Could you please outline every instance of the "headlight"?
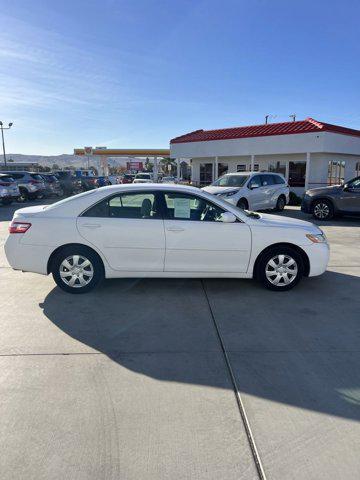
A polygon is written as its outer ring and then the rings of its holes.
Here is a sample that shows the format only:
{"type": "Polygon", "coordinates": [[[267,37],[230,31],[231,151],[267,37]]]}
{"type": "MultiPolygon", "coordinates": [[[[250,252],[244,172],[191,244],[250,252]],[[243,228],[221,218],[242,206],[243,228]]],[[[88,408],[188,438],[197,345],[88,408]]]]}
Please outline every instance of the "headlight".
{"type": "Polygon", "coordinates": [[[229,192],[221,194],[221,196],[228,197],[235,195],[235,194],[239,192],[237,191],[231,191],[233,192],[229,192]]]}
{"type": "Polygon", "coordinates": [[[326,243],[327,241],[326,237],[324,233],[319,233],[321,234],[306,234],[306,237],[311,241],[314,243],[326,243]]]}

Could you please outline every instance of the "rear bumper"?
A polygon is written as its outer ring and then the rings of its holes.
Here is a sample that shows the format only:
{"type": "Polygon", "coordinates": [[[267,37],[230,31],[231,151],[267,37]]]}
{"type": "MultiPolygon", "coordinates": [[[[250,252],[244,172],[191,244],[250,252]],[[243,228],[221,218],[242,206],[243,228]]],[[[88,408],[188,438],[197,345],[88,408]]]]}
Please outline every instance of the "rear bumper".
{"type": "Polygon", "coordinates": [[[15,270],[19,270],[47,275],[47,263],[53,249],[53,247],[31,245],[25,245],[21,243],[22,234],[10,234],[7,239],[4,246],[6,258],[10,265],[15,270]]]}
{"type": "Polygon", "coordinates": [[[328,243],[322,243],[320,244],[314,244],[307,246],[302,246],[302,248],[308,256],[310,265],[309,277],[316,276],[323,274],[326,271],[329,260],[330,250],[328,243]]]}

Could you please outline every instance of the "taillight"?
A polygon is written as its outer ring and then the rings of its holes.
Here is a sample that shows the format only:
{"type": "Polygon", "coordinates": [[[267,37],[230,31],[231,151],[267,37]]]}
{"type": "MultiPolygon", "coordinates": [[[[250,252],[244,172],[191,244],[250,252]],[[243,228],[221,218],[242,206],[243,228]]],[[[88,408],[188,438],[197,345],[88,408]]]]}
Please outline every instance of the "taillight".
{"type": "Polygon", "coordinates": [[[12,221],[9,227],[9,232],[10,234],[17,233],[24,233],[31,227],[31,223],[21,222],[16,222],[12,221]]]}

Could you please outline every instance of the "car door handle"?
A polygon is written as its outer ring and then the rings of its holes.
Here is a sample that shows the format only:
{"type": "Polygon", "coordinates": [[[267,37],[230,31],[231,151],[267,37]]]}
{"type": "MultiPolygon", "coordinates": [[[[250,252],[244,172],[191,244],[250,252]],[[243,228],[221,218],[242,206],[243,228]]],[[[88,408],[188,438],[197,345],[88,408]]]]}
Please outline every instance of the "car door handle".
{"type": "Polygon", "coordinates": [[[94,228],[99,228],[102,226],[99,224],[84,224],[83,227],[87,228],[96,229],[94,228]]]}
{"type": "Polygon", "coordinates": [[[180,227],[169,227],[168,226],[167,231],[174,232],[180,232],[184,231],[184,228],[180,227]]]}

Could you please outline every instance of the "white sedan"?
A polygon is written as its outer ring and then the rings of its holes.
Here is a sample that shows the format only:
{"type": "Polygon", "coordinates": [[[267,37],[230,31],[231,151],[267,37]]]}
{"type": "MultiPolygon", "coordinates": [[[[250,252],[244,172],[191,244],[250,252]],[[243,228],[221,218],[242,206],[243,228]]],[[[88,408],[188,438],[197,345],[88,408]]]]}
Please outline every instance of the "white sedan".
{"type": "Polygon", "coordinates": [[[5,248],[7,258],[13,269],[46,275],[51,273],[59,287],[70,293],[82,293],[91,290],[105,278],[134,277],[187,277],[256,278],[270,289],[280,291],[288,290],[296,285],[303,276],[314,276],[322,274],[326,269],[329,257],[329,247],[323,232],[312,223],[273,215],[246,212],[217,197],[193,187],[175,185],[145,184],[139,185],[130,184],[103,187],[71,197],[48,206],[34,206],[17,210],[10,226],[5,248]]]}

